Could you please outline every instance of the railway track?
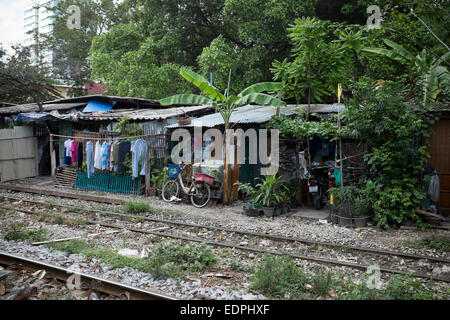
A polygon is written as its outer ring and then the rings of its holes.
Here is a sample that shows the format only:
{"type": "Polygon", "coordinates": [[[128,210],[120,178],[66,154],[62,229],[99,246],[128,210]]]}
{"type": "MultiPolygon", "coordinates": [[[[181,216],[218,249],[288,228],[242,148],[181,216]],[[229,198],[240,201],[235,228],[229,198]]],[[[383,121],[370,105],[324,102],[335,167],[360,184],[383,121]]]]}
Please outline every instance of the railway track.
{"type": "MultiPolygon", "coordinates": [[[[333,247],[348,250],[352,250],[383,255],[390,256],[395,256],[419,260],[419,259],[423,259],[434,262],[450,263],[450,259],[407,253],[395,251],[375,249],[367,247],[345,245],[337,244],[330,242],[312,240],[295,237],[289,237],[277,234],[260,233],[217,226],[213,226],[182,222],[169,220],[134,214],[128,214],[119,212],[98,210],[82,207],[77,207],[79,210],[107,216],[115,216],[125,218],[141,219],[146,221],[189,228],[206,229],[215,231],[235,233],[247,236],[259,237],[276,241],[298,242],[310,245],[319,245],[327,247],[333,247]]],[[[65,208],[67,209],[67,205],[51,204],[44,202],[8,196],[4,196],[5,199],[16,201],[22,201],[38,205],[65,208]]]]}
{"type": "MultiPolygon", "coordinates": [[[[346,246],[325,242],[318,242],[305,239],[287,237],[278,235],[263,234],[232,229],[172,221],[144,216],[96,210],[80,207],[78,211],[82,211],[105,216],[139,219],[155,223],[151,229],[137,229],[129,223],[125,226],[119,226],[113,223],[107,222],[107,218],[101,221],[97,220],[87,220],[88,223],[115,229],[122,229],[137,233],[154,235],[160,237],[177,239],[190,242],[203,242],[213,246],[225,248],[232,248],[248,252],[279,255],[288,255],[297,259],[312,261],[316,263],[347,267],[366,271],[369,266],[368,261],[384,261],[379,271],[396,274],[406,274],[412,271],[415,277],[430,279],[446,282],[450,282],[450,277],[430,274],[420,268],[416,262],[422,260],[444,265],[450,264],[449,259],[420,255],[352,246],[346,246]],[[246,237],[250,236],[258,239],[271,240],[276,250],[269,250],[257,246],[244,246],[236,243],[212,241],[224,234],[228,233],[232,236],[237,234],[246,237]],[[344,261],[334,258],[332,253],[337,250],[352,251],[357,252],[358,262],[344,261]],[[191,237],[183,234],[188,230],[208,230],[213,233],[208,237],[191,237]],[[287,243],[304,245],[302,250],[294,252],[283,250],[283,244],[287,243]],[[399,258],[409,260],[407,264],[404,260],[403,265],[413,267],[403,269],[392,267],[398,265],[391,261],[399,258]],[[313,248],[318,245],[328,248],[328,257],[317,255],[317,250],[313,248]],[[153,231],[151,230],[166,225],[173,226],[171,233],[153,231]]],[[[66,206],[12,197],[5,195],[5,199],[16,201],[20,200],[36,205],[68,208],[66,206]]],[[[3,209],[20,211],[31,214],[37,213],[20,208],[6,207],[2,206],[3,209]]],[[[73,212],[68,216],[79,215],[79,212],[73,212]]],[[[348,257],[355,256],[355,253],[347,254],[348,257]]]]}
{"type": "MultiPolygon", "coordinates": [[[[89,287],[95,287],[95,291],[118,297],[124,295],[131,300],[178,300],[175,298],[170,296],[125,284],[85,273],[81,272],[77,273],[80,278],[80,284],[89,287]]],[[[52,275],[57,279],[65,282],[72,276],[73,272],[72,270],[55,265],[21,256],[16,255],[6,252],[0,251],[0,265],[7,267],[15,266],[28,271],[35,272],[40,270],[44,270],[48,273],[52,275]]]]}

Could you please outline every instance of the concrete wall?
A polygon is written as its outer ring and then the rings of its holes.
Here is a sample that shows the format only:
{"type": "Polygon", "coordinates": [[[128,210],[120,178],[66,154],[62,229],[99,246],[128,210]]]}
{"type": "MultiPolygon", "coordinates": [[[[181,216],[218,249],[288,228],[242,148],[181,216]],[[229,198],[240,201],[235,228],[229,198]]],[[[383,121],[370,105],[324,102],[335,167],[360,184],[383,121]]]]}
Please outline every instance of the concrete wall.
{"type": "Polygon", "coordinates": [[[12,129],[0,129],[0,182],[37,176],[38,175],[37,150],[37,139],[34,135],[31,127],[19,126],[12,129]]]}

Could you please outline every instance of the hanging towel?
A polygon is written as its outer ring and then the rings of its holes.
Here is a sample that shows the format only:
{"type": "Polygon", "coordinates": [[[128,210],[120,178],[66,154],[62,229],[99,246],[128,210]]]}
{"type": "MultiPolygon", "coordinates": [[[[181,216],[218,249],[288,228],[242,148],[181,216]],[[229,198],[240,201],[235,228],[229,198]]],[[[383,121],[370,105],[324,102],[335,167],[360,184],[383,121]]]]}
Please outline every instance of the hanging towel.
{"type": "Polygon", "coordinates": [[[72,139],[71,148],[71,152],[72,158],[71,156],[72,163],[77,162],[78,162],[78,143],[73,140],[72,139]]]}
{"type": "Polygon", "coordinates": [[[89,140],[86,144],[86,154],[87,168],[87,172],[88,180],[94,172],[95,171],[94,166],[94,158],[93,143],[90,141],[89,140]]]}
{"type": "Polygon", "coordinates": [[[101,170],[102,166],[102,147],[99,141],[98,140],[95,146],[94,161],[94,168],[101,170]]]}
{"type": "Polygon", "coordinates": [[[69,139],[64,142],[64,146],[66,155],[66,157],[72,157],[71,148],[71,147],[73,140],[69,139]]]}
{"type": "Polygon", "coordinates": [[[108,165],[108,154],[109,144],[106,142],[105,141],[102,145],[101,150],[101,168],[102,170],[106,170],[109,168],[108,165]]]}
{"type": "Polygon", "coordinates": [[[133,143],[131,150],[132,152],[132,174],[133,178],[139,177],[138,176],[138,168],[141,157],[142,159],[142,166],[141,170],[140,175],[145,175],[145,167],[146,163],[145,163],[147,148],[147,144],[145,140],[139,139],[133,143]]]}

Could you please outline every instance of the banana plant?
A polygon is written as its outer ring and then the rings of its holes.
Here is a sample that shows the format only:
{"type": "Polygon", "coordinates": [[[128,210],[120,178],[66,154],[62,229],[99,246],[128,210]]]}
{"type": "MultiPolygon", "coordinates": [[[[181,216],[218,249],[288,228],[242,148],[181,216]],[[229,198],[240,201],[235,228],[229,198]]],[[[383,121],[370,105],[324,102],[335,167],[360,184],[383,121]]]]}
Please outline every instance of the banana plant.
{"type": "Polygon", "coordinates": [[[238,107],[252,103],[263,105],[270,105],[278,107],[285,106],[286,103],[270,95],[262,92],[273,92],[282,89],[282,84],[278,82],[265,82],[257,83],[248,87],[236,95],[231,94],[229,84],[230,83],[231,71],[229,76],[228,87],[223,95],[219,89],[210,84],[203,76],[185,68],[181,68],[180,75],[193,84],[201,91],[202,95],[194,94],[180,94],[164,98],[159,101],[162,106],[178,104],[212,104],[213,108],[220,113],[224,121],[225,133],[225,148],[224,171],[224,193],[223,202],[228,205],[230,198],[228,159],[228,153],[229,151],[227,135],[227,129],[230,129],[230,121],[233,110],[238,107]]]}
{"type": "Polygon", "coordinates": [[[446,67],[440,63],[449,57],[450,52],[448,52],[438,59],[434,58],[425,48],[420,54],[415,56],[401,45],[384,38],[384,42],[392,49],[378,48],[367,48],[361,49],[364,51],[386,56],[402,63],[412,65],[420,77],[419,84],[420,82],[422,87],[423,103],[424,105],[428,105],[436,100],[440,88],[445,88],[449,86],[450,75],[446,67]]]}

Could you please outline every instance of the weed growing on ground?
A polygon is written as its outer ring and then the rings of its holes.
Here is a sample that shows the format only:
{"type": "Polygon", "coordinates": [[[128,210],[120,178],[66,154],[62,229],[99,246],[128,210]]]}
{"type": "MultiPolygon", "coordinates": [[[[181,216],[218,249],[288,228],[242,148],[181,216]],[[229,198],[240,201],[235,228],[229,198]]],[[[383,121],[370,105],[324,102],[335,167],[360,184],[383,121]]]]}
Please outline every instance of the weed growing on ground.
{"type": "Polygon", "coordinates": [[[251,277],[252,283],[250,288],[273,298],[277,298],[281,299],[286,298],[302,298],[305,288],[308,283],[308,277],[302,270],[298,268],[290,257],[280,257],[268,255],[263,262],[258,265],[255,274],[251,277]]]}
{"type": "Polygon", "coordinates": [[[79,225],[85,225],[89,223],[88,220],[81,218],[77,217],[79,218],[75,218],[73,222],[74,224],[79,225]]]}
{"type": "Polygon", "coordinates": [[[413,242],[408,242],[404,245],[414,248],[426,248],[435,249],[441,251],[450,252],[450,237],[446,236],[442,236],[434,235],[435,234],[428,236],[423,239],[413,242]]]}
{"type": "Polygon", "coordinates": [[[340,286],[337,291],[339,295],[340,299],[357,300],[430,300],[436,298],[447,299],[449,292],[442,289],[433,290],[433,282],[426,280],[413,278],[411,273],[406,275],[396,275],[390,278],[383,289],[368,288],[366,279],[363,279],[359,285],[352,282],[347,282],[340,286]]]}
{"type": "Polygon", "coordinates": [[[54,207],[56,203],[56,200],[54,199],[47,199],[46,202],[49,207],[54,207]]]}
{"type": "Polygon", "coordinates": [[[314,275],[311,279],[312,291],[313,292],[318,295],[324,297],[328,297],[331,289],[333,285],[332,275],[331,272],[327,272],[319,268],[318,267],[315,271],[314,275]]]}
{"type": "Polygon", "coordinates": [[[77,213],[79,212],[83,210],[75,206],[71,205],[70,204],[67,208],[68,211],[71,212],[77,213]]]}
{"type": "Polygon", "coordinates": [[[169,209],[162,209],[158,211],[158,213],[167,214],[167,215],[176,216],[181,216],[182,214],[181,212],[169,209]]]}
{"type": "Polygon", "coordinates": [[[65,218],[61,215],[57,214],[53,214],[53,221],[57,224],[64,224],[65,218]]]}
{"type": "Polygon", "coordinates": [[[154,255],[163,257],[168,261],[181,265],[184,269],[189,270],[193,270],[200,271],[205,269],[216,264],[217,260],[216,255],[212,252],[211,247],[203,243],[192,246],[186,245],[181,245],[174,243],[160,243],[153,251],[154,255]]]}
{"type": "Polygon", "coordinates": [[[36,242],[41,241],[46,241],[46,236],[47,230],[42,228],[38,229],[32,229],[26,230],[23,225],[24,224],[19,223],[15,223],[7,226],[4,230],[3,234],[3,238],[8,241],[15,240],[19,240],[23,241],[28,239],[36,242]]]}
{"type": "Polygon", "coordinates": [[[124,202],[123,207],[124,211],[130,213],[138,213],[149,212],[150,210],[150,206],[148,203],[142,202],[138,202],[126,201],[128,202],[124,202]]]}
{"type": "Polygon", "coordinates": [[[243,262],[236,259],[233,259],[230,263],[230,265],[231,269],[237,272],[243,271],[244,272],[252,273],[255,271],[253,266],[251,265],[246,264],[243,262]]]}
{"type": "Polygon", "coordinates": [[[291,257],[283,257],[267,256],[265,260],[258,266],[256,272],[251,276],[252,281],[251,288],[272,298],[290,298],[294,299],[320,296],[327,299],[333,291],[333,298],[348,300],[429,300],[437,298],[446,300],[450,294],[449,290],[444,288],[433,288],[433,282],[426,280],[413,278],[412,274],[392,276],[381,289],[371,288],[367,288],[367,276],[363,277],[360,283],[355,283],[337,275],[333,276],[331,273],[319,268],[316,269],[313,274],[308,274],[296,266],[291,257]]]}
{"type": "Polygon", "coordinates": [[[142,217],[139,217],[135,218],[135,220],[136,223],[141,223],[145,222],[145,219],[142,217]]]}
{"type": "Polygon", "coordinates": [[[211,252],[211,248],[203,244],[193,246],[161,243],[149,258],[145,259],[124,256],[117,254],[114,250],[106,248],[96,248],[82,240],[72,240],[67,242],[46,244],[48,247],[67,252],[70,254],[78,253],[82,254],[91,259],[94,258],[98,259],[114,268],[121,268],[128,267],[142,272],[151,273],[153,277],[157,279],[180,278],[184,277],[184,271],[197,270],[202,270],[209,266],[213,266],[216,260],[215,255],[211,252]]]}
{"type": "Polygon", "coordinates": [[[0,195],[0,202],[3,202],[5,199],[6,198],[2,195],[0,195]]]}

